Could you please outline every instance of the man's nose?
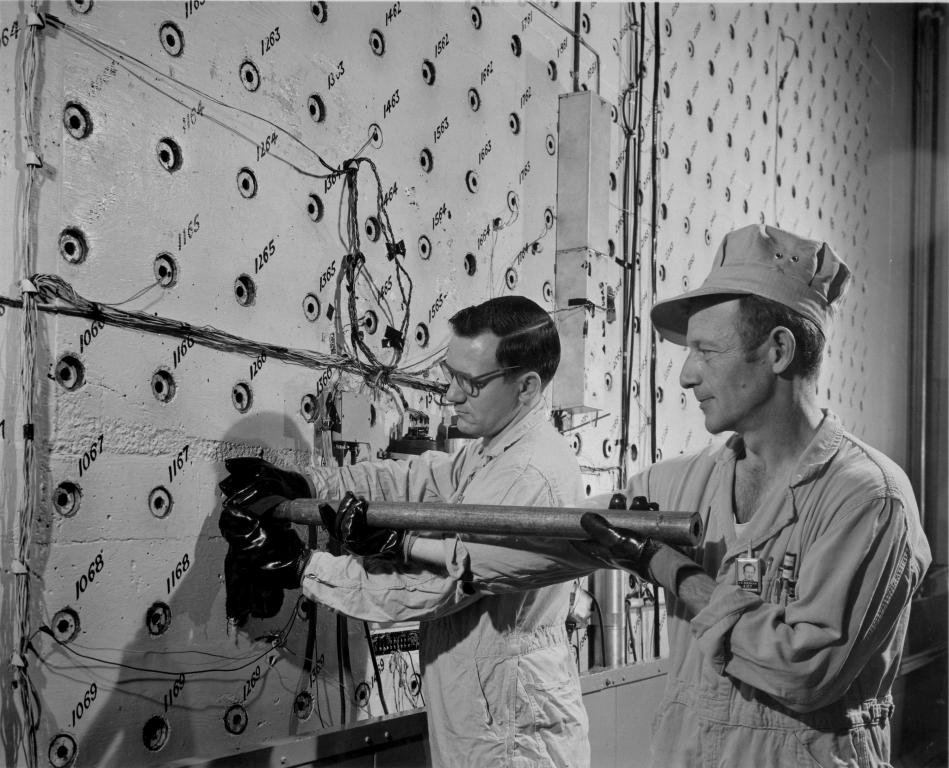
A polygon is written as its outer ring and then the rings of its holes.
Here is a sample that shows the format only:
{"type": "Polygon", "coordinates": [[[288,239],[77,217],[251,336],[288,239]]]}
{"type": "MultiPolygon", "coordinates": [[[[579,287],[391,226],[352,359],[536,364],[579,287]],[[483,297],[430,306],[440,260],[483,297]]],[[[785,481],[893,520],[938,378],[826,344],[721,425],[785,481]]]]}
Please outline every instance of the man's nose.
{"type": "Polygon", "coordinates": [[[688,389],[695,387],[700,380],[694,358],[694,351],[690,350],[681,368],[679,379],[681,388],[688,389]]]}
{"type": "Polygon", "coordinates": [[[463,402],[467,399],[467,395],[458,384],[456,379],[452,377],[449,383],[448,389],[445,394],[445,399],[455,404],[463,402]]]}

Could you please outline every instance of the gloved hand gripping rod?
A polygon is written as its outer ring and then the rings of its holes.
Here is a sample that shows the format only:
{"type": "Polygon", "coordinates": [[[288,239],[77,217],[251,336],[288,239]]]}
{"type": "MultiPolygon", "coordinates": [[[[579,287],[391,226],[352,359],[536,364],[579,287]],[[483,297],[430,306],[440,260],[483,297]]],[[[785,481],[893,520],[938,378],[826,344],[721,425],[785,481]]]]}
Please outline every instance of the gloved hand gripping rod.
{"type": "MultiPolygon", "coordinates": [[[[561,508],[485,505],[450,504],[442,502],[398,502],[381,500],[368,502],[367,523],[374,527],[403,530],[561,538],[581,540],[589,538],[579,522],[583,513],[594,510],[615,526],[629,530],[635,536],[674,545],[696,546],[701,539],[703,524],[697,512],[587,508],[561,508]]],[[[300,498],[279,503],[272,517],[300,524],[321,524],[319,506],[325,503],[337,508],[339,500],[300,498]]]]}

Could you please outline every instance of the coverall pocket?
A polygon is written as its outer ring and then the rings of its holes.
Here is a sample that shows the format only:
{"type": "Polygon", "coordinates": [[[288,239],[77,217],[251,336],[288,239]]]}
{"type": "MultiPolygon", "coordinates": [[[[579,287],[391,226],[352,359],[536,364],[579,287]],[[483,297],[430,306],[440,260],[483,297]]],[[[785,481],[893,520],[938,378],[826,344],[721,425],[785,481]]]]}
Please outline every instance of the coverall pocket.
{"type": "Polygon", "coordinates": [[[815,730],[803,730],[795,733],[801,748],[801,756],[810,762],[804,764],[824,768],[875,768],[881,764],[868,762],[858,758],[858,749],[852,737],[861,738],[850,730],[837,733],[824,732],[815,730]]]}

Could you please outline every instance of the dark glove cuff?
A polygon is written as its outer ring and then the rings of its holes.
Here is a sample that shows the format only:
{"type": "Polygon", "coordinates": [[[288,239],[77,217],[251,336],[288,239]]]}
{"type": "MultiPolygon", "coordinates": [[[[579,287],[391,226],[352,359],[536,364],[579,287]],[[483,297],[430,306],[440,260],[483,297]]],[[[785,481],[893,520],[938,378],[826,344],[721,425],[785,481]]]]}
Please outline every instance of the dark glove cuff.
{"type": "Polygon", "coordinates": [[[312,552],[311,550],[306,549],[299,555],[295,564],[295,572],[298,586],[302,586],[303,578],[304,574],[309,563],[312,552]]]}

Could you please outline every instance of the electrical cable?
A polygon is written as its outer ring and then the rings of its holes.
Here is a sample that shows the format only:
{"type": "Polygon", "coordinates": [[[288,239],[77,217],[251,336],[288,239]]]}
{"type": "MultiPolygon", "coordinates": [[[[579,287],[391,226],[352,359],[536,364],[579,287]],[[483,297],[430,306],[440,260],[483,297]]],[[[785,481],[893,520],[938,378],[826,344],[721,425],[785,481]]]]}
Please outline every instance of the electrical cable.
{"type": "Polygon", "coordinates": [[[362,621],[368,649],[373,669],[373,676],[377,689],[384,714],[388,715],[389,712],[382,686],[377,659],[371,636],[368,622],[362,621]]]}
{"type": "MultiPolygon", "coordinates": [[[[35,450],[34,409],[37,387],[36,368],[38,321],[36,292],[30,288],[23,293],[22,347],[19,374],[19,393],[24,421],[22,479],[16,514],[18,535],[15,558],[11,570],[14,575],[14,610],[16,629],[16,651],[12,654],[13,684],[18,691],[24,728],[22,743],[26,765],[35,768],[38,764],[37,734],[42,714],[41,699],[28,669],[27,652],[30,646],[31,562],[36,520],[37,463],[35,450]]],[[[42,19],[38,12],[38,0],[32,0],[25,38],[19,61],[17,89],[25,124],[24,137],[27,148],[25,172],[18,178],[15,223],[16,262],[19,274],[25,281],[35,268],[36,208],[34,204],[34,189],[42,162],[34,112],[37,108],[36,89],[42,19]]]]}

